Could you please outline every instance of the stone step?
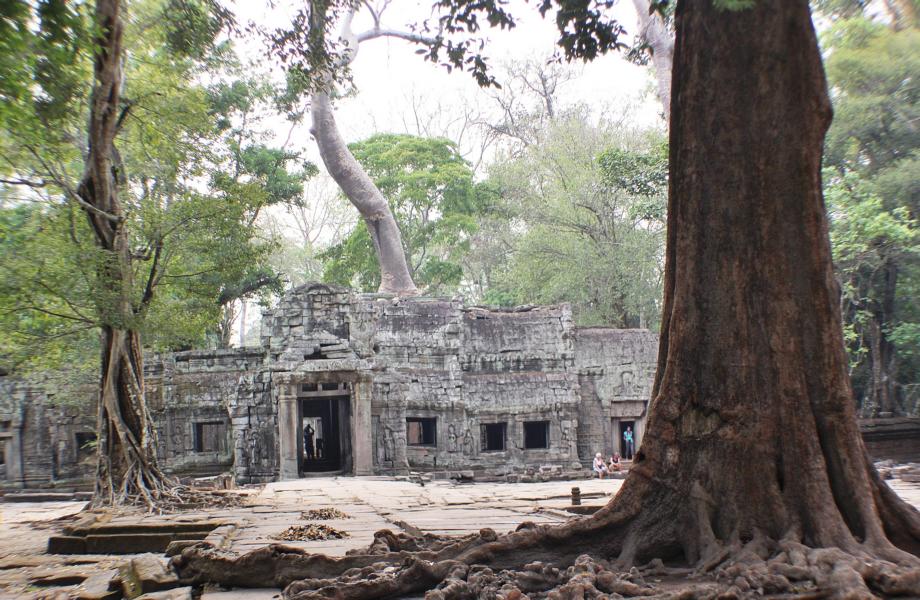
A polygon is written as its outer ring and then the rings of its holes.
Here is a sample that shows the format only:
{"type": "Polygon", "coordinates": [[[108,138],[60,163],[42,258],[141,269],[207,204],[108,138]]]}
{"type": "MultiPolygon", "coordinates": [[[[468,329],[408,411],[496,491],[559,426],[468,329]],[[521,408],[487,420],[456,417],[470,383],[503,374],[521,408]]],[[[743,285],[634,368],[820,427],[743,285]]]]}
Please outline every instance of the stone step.
{"type": "Polygon", "coordinates": [[[13,493],[8,493],[0,497],[4,502],[59,502],[91,499],[92,494],[87,492],[17,492],[13,493]]]}

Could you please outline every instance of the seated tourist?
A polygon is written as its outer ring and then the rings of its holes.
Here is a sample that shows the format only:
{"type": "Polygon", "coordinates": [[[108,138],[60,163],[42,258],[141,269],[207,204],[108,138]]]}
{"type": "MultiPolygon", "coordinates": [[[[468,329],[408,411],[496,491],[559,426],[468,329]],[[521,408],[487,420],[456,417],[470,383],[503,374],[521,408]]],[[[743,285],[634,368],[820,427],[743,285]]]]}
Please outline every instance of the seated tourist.
{"type": "Polygon", "coordinates": [[[615,452],[610,458],[608,464],[608,470],[611,472],[619,472],[621,469],[621,459],[619,454],[615,452]]]}
{"type": "Polygon", "coordinates": [[[601,453],[597,453],[594,460],[593,467],[593,471],[597,474],[598,478],[602,479],[609,473],[607,465],[605,463],[601,453]]]}

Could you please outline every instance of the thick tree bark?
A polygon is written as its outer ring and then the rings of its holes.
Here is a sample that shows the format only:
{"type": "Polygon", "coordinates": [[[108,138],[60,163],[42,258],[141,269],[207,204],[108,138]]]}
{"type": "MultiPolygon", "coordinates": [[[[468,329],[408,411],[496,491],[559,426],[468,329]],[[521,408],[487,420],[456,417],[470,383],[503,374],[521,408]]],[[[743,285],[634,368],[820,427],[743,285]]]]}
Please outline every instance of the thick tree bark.
{"type": "Polygon", "coordinates": [[[660,15],[656,13],[650,14],[650,5],[649,0],[632,0],[639,20],[639,37],[651,48],[651,58],[655,73],[658,95],[663,107],[665,119],[670,120],[671,88],[671,83],[674,47],[674,39],[660,15]]]}
{"type": "Polygon", "coordinates": [[[100,503],[119,503],[139,500],[151,504],[157,501],[166,481],[157,464],[155,447],[145,401],[142,356],[139,333],[135,329],[135,314],[133,302],[133,274],[128,233],[123,209],[118,197],[120,175],[114,143],[120,120],[120,88],[122,84],[122,25],[120,0],[97,0],[95,15],[99,32],[94,53],[94,85],[90,103],[89,142],[83,177],[77,191],[78,201],[88,218],[98,245],[106,252],[107,258],[99,271],[99,310],[102,323],[101,342],[102,349],[100,393],[98,405],[98,435],[99,445],[95,502],[100,503]]]}
{"type": "Polygon", "coordinates": [[[324,164],[345,195],[360,213],[368,229],[376,251],[381,274],[380,292],[401,295],[415,295],[417,291],[408,267],[400,231],[386,199],[348,149],[337,128],[328,94],[324,92],[318,92],[313,95],[311,102],[313,124],[312,129],[324,164]]]}
{"type": "MultiPolygon", "coordinates": [[[[697,573],[709,573],[737,596],[760,589],[769,594],[809,592],[814,597],[869,598],[873,593],[920,595],[920,513],[895,496],[874,470],[859,435],[848,376],[820,176],[823,139],[832,114],[807,0],[757,1],[752,9],[721,11],[709,0],[686,0],[678,3],[670,150],[670,182],[664,306],[658,364],[646,437],[619,495],[593,517],[561,527],[526,527],[498,538],[490,531],[446,545],[418,548],[382,533],[384,553],[327,560],[275,547],[234,560],[198,548],[186,550],[176,563],[184,577],[198,581],[218,579],[241,567],[263,574],[257,584],[287,585],[287,598],[376,598],[424,590],[441,581],[431,598],[472,598],[495,592],[556,590],[561,598],[595,597],[598,592],[643,595],[651,592],[610,571],[660,559],[685,562],[697,573]],[[553,572],[547,565],[566,568],[564,573],[553,572]],[[468,565],[488,565],[490,572],[468,565]]],[[[652,562],[645,573],[678,572],[652,562]]]]}

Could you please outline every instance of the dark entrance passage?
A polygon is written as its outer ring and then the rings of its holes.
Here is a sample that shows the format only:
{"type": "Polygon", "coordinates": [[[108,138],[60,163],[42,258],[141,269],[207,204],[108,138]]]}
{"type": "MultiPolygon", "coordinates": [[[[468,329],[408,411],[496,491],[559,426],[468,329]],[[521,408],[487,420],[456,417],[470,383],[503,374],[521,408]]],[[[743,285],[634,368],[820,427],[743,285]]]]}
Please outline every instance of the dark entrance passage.
{"type": "Polygon", "coordinates": [[[631,460],[634,455],[636,446],[638,441],[636,437],[635,428],[635,422],[632,420],[620,420],[617,435],[618,433],[619,448],[621,448],[621,458],[631,460]],[[627,437],[627,431],[629,434],[627,437]]]}
{"type": "Polygon", "coordinates": [[[347,384],[339,383],[322,383],[320,384],[303,384],[300,396],[301,432],[301,444],[300,461],[302,473],[348,470],[352,469],[350,430],[350,391],[347,384]]]}

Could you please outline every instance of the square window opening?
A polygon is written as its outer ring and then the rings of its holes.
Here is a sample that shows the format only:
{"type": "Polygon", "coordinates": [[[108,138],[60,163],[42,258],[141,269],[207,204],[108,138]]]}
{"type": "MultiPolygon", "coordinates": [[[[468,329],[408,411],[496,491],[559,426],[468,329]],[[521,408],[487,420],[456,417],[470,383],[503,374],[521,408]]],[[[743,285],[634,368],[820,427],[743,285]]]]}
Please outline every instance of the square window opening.
{"type": "Polygon", "coordinates": [[[506,441],[507,423],[501,423],[481,424],[481,445],[482,451],[504,451],[506,448],[506,441]]]}
{"type": "Polygon", "coordinates": [[[194,451],[199,453],[208,452],[220,452],[224,451],[226,443],[226,427],[225,423],[219,422],[199,422],[194,424],[194,451]]]}
{"type": "Polygon", "coordinates": [[[524,423],[524,449],[540,449],[549,447],[549,421],[533,421],[524,423]]]}
{"type": "Polygon", "coordinates": [[[437,441],[436,437],[436,418],[406,418],[407,442],[408,446],[436,446],[437,441]]]}
{"type": "Polygon", "coordinates": [[[91,455],[95,452],[97,437],[95,432],[75,432],[75,440],[78,454],[83,455],[91,455]]]}

